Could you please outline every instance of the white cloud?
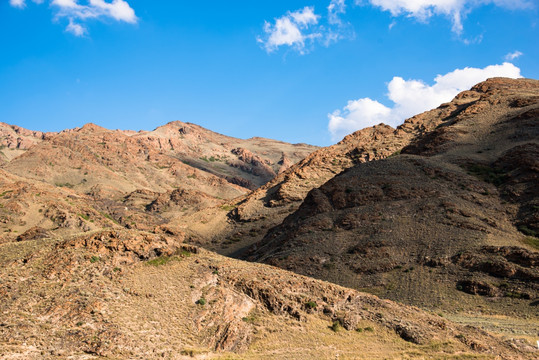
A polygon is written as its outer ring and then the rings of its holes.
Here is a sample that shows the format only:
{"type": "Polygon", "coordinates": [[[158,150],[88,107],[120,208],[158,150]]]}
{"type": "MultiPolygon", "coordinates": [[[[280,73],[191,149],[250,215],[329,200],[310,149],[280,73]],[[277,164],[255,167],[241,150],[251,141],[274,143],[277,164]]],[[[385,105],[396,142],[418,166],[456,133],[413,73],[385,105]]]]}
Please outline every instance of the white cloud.
{"type": "Polygon", "coordinates": [[[312,7],[305,7],[304,9],[290,13],[289,14],[289,15],[293,20],[299,26],[303,28],[308,26],[311,25],[317,24],[319,19],[319,16],[314,14],[314,8],[312,7]]]}
{"type": "Polygon", "coordinates": [[[420,80],[405,80],[400,77],[394,77],[388,85],[388,98],[394,103],[393,107],[388,107],[375,100],[364,98],[350,101],[342,110],[337,110],[328,115],[329,121],[328,128],[334,141],[340,140],[343,136],[360,129],[382,123],[395,127],[401,124],[406,119],[412,116],[436,107],[445,102],[449,101],[460,92],[468,89],[477,83],[492,77],[504,77],[517,78],[521,77],[520,69],[514,65],[506,62],[500,65],[491,65],[482,69],[467,67],[463,69],[457,69],[444,75],[437,75],[434,80],[434,85],[429,85],[420,80]]]}
{"type": "Polygon", "coordinates": [[[340,16],[344,14],[345,14],[346,10],[345,0],[331,0],[331,1],[328,7],[328,22],[331,24],[341,24],[342,22],[341,18],[340,16]]]}
{"type": "Polygon", "coordinates": [[[394,122],[392,111],[393,110],[376,101],[366,97],[361,99],[348,101],[348,103],[343,110],[337,110],[327,116],[330,119],[328,127],[334,141],[338,141],[344,136],[354,131],[380,123],[394,122]]]}
{"type": "Polygon", "coordinates": [[[137,23],[137,18],[134,11],[126,1],[122,0],[113,0],[112,3],[105,2],[104,0],[90,0],[90,8],[94,8],[96,12],[101,12],[105,15],[108,15],[116,20],[131,23],[137,23]]]}
{"type": "Polygon", "coordinates": [[[305,53],[306,40],[312,40],[321,35],[315,31],[311,31],[312,25],[318,25],[319,16],[314,13],[314,7],[306,7],[294,12],[289,12],[285,15],[276,19],[274,25],[268,22],[265,23],[264,30],[266,34],[265,38],[258,38],[258,41],[262,43],[268,52],[272,52],[276,50],[281,46],[286,45],[294,48],[301,53],[305,53]]]}
{"type": "Polygon", "coordinates": [[[327,46],[336,41],[349,37],[353,37],[353,31],[349,30],[350,24],[343,22],[341,17],[346,11],[345,0],[331,0],[327,8],[327,16],[324,17],[315,13],[314,7],[307,6],[302,9],[292,12],[288,12],[284,15],[275,19],[274,23],[266,21],[263,29],[265,34],[257,38],[257,41],[262,44],[266,51],[270,53],[275,51],[282,47],[288,47],[297,51],[301,54],[305,54],[309,49],[308,47],[316,42],[319,42],[327,46]]]}
{"type": "Polygon", "coordinates": [[[525,55],[522,52],[518,51],[513,51],[515,52],[509,53],[505,56],[505,60],[510,61],[511,61],[518,58],[523,55],[525,55]]]}
{"type": "MultiPolygon", "coordinates": [[[[22,8],[26,7],[26,0],[9,0],[10,5],[14,7],[22,8]]],[[[44,0],[32,0],[33,3],[39,4],[43,3],[44,0]]]]}
{"type": "MultiPolygon", "coordinates": [[[[84,2],[77,0],[50,0],[50,6],[55,12],[54,18],[57,20],[63,18],[68,20],[66,31],[71,33],[77,36],[81,36],[88,32],[83,23],[89,19],[111,18],[118,21],[130,23],[136,23],[138,19],[128,2],[124,0],[113,0],[109,1],[101,0],[88,0],[84,2]]],[[[12,6],[21,8],[26,6],[25,0],[9,0],[12,6]]],[[[41,4],[45,0],[32,0],[34,3],[41,4]]]]}
{"type": "MultiPolygon", "coordinates": [[[[372,5],[380,8],[385,11],[389,11],[391,15],[395,17],[403,15],[414,18],[425,23],[431,17],[435,15],[442,15],[450,18],[452,22],[452,31],[460,35],[463,31],[462,19],[473,9],[482,5],[493,4],[497,6],[512,9],[524,9],[533,7],[533,0],[366,0],[372,5]]],[[[362,4],[366,1],[360,0],[355,0],[356,4],[362,4]]]]}
{"type": "Polygon", "coordinates": [[[86,31],[86,29],[82,26],[80,24],[74,23],[72,19],[69,19],[69,23],[66,28],[66,31],[71,33],[75,35],[76,36],[80,36],[78,37],[85,35],[86,31]]]}
{"type": "Polygon", "coordinates": [[[22,8],[26,6],[25,1],[26,0],[9,0],[10,5],[14,7],[22,8]]]}

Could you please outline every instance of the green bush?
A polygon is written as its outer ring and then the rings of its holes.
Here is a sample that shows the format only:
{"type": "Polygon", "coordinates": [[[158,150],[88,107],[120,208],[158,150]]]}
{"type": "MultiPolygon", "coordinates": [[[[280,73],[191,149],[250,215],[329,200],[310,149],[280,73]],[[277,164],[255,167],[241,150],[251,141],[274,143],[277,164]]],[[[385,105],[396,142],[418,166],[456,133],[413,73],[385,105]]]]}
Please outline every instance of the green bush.
{"type": "Polygon", "coordinates": [[[334,321],[330,327],[331,330],[335,332],[336,332],[340,331],[342,327],[339,321],[334,321]]]}
{"type": "Polygon", "coordinates": [[[496,186],[499,186],[505,182],[507,178],[506,174],[503,170],[484,165],[476,164],[472,164],[467,167],[468,172],[473,175],[484,181],[492,184],[496,186]]]}
{"type": "Polygon", "coordinates": [[[90,216],[85,214],[78,214],[78,216],[87,221],[89,220],[90,216]]]}
{"type": "Polygon", "coordinates": [[[317,307],[317,303],[313,301],[309,301],[304,305],[308,308],[311,309],[315,309],[317,307]]]}
{"type": "Polygon", "coordinates": [[[532,236],[528,236],[522,241],[525,243],[539,250],[539,238],[537,237],[532,236]]]}
{"type": "Polygon", "coordinates": [[[153,259],[146,262],[147,265],[155,266],[157,266],[155,267],[164,265],[168,263],[175,258],[173,257],[166,256],[162,256],[153,259]]]}
{"type": "Polygon", "coordinates": [[[518,230],[524,234],[530,236],[537,237],[537,232],[533,230],[528,228],[527,226],[523,225],[522,225],[518,227],[518,230]]]}

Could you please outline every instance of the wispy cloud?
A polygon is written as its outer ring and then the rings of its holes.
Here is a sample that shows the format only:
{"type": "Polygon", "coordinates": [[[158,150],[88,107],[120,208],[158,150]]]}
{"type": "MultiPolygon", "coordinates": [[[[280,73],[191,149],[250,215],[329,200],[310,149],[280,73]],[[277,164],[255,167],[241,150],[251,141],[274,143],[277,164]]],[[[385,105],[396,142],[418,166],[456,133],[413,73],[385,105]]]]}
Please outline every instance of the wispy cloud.
{"type": "MultiPolygon", "coordinates": [[[[50,0],[50,6],[54,12],[54,19],[58,20],[63,19],[67,19],[68,23],[65,30],[77,36],[84,36],[88,31],[85,22],[90,19],[98,19],[111,18],[117,21],[132,23],[136,23],[138,19],[133,8],[129,5],[127,1],[121,0],[113,0],[109,2],[104,0],[89,0],[85,1],[75,0],[50,0]]],[[[10,0],[10,4],[14,7],[22,8],[26,7],[26,0],[10,0]]],[[[41,4],[45,0],[31,0],[37,4],[41,4]]]]}
{"type": "Polygon", "coordinates": [[[66,31],[71,33],[75,35],[76,36],[81,36],[85,35],[86,31],[86,29],[82,26],[80,24],[74,23],[72,19],[69,19],[69,23],[66,28],[66,31]]]}
{"type": "Polygon", "coordinates": [[[373,6],[378,7],[385,11],[389,11],[393,17],[403,16],[414,18],[419,21],[425,22],[433,16],[440,15],[448,17],[452,23],[452,31],[458,35],[462,34],[464,29],[462,21],[468,13],[477,7],[489,4],[510,9],[525,9],[533,7],[533,0],[355,0],[356,5],[362,5],[369,3],[373,6]]]}
{"type": "Polygon", "coordinates": [[[506,61],[511,61],[516,59],[525,54],[521,53],[523,52],[518,51],[514,51],[514,52],[509,53],[504,57],[506,61]]]}
{"type": "Polygon", "coordinates": [[[26,4],[25,5],[25,0],[9,0],[10,5],[14,7],[23,8],[24,8],[26,4]]]}
{"type": "Polygon", "coordinates": [[[307,6],[302,9],[291,11],[271,22],[266,21],[263,28],[264,34],[258,37],[257,41],[262,44],[266,51],[270,53],[275,51],[282,47],[288,47],[302,54],[307,53],[315,42],[319,42],[328,47],[332,43],[347,37],[353,36],[353,32],[350,25],[342,20],[341,16],[345,14],[346,10],[345,0],[331,0],[327,8],[327,16],[317,15],[313,6],[307,6]]]}
{"type": "MultiPolygon", "coordinates": [[[[452,22],[451,30],[466,44],[476,44],[482,42],[483,34],[470,38],[463,37],[464,29],[463,22],[467,15],[475,9],[482,6],[491,5],[512,10],[535,8],[534,0],[330,0],[325,15],[315,13],[314,6],[308,6],[295,11],[289,11],[284,15],[271,21],[266,21],[263,28],[264,34],[258,37],[257,40],[269,54],[283,47],[292,49],[302,54],[309,52],[315,43],[321,43],[324,47],[343,39],[356,37],[352,24],[342,20],[347,10],[347,4],[354,4],[358,6],[364,6],[369,5],[390,13],[393,18],[404,16],[426,24],[433,16],[445,16],[452,22]]],[[[397,22],[393,21],[389,24],[389,31],[395,26],[397,22]]]]}
{"type": "Polygon", "coordinates": [[[436,107],[445,102],[449,101],[460,92],[469,89],[474,85],[491,77],[504,77],[517,78],[521,77],[520,69],[514,65],[506,62],[500,65],[491,65],[484,68],[471,68],[457,69],[444,75],[435,76],[434,85],[429,85],[421,80],[405,80],[400,77],[394,77],[388,85],[388,98],[395,104],[390,107],[370,98],[364,98],[349,101],[347,105],[341,110],[337,110],[328,115],[329,121],[328,128],[334,141],[340,140],[343,136],[360,129],[382,123],[397,127],[406,119],[412,116],[436,107]]]}

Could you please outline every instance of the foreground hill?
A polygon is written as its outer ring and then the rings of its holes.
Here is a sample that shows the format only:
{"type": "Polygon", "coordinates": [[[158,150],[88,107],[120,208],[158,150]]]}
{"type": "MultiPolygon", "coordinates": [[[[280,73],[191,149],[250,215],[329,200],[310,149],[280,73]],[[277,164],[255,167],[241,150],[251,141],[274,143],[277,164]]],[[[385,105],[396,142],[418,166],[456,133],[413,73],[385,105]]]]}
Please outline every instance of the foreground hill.
{"type": "MultiPolygon", "coordinates": [[[[537,251],[539,228],[539,80],[490,79],[461,94],[452,102],[421,116],[426,119],[448,108],[455,109],[432,131],[416,137],[397,156],[355,165],[309,193],[297,211],[285,219],[282,224],[268,231],[266,236],[250,249],[249,258],[356,289],[364,289],[384,297],[427,308],[455,313],[479,312],[484,315],[509,315],[537,323],[539,290],[539,255],[537,251]]],[[[526,332],[531,336],[536,332],[532,326],[526,332]]]]}
{"type": "Polygon", "coordinates": [[[457,325],[439,316],[332,284],[297,275],[265,265],[230,259],[182,243],[182,236],[166,236],[128,230],[105,230],[59,239],[55,238],[0,244],[0,297],[0,353],[3,359],[143,359],[235,358],[247,359],[364,358],[487,358],[491,357],[532,359],[535,350],[523,342],[497,338],[471,327],[457,325]]]}

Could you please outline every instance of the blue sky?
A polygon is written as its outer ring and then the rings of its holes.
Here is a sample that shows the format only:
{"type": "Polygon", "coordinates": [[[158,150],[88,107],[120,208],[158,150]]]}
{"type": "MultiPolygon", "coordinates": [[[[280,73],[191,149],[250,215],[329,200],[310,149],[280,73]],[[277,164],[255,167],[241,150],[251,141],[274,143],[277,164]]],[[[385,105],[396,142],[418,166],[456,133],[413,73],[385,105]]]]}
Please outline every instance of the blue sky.
{"type": "Polygon", "coordinates": [[[539,4],[537,0],[443,0],[207,1],[78,0],[0,0],[0,121],[35,130],[58,131],[92,122],[111,129],[149,130],[173,120],[192,122],[227,135],[244,138],[260,136],[296,143],[303,142],[327,146],[341,139],[346,133],[380,122],[396,126],[405,118],[449,100],[458,92],[490,76],[501,76],[539,78],[539,4]]]}

